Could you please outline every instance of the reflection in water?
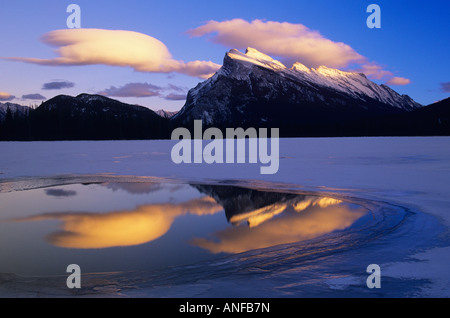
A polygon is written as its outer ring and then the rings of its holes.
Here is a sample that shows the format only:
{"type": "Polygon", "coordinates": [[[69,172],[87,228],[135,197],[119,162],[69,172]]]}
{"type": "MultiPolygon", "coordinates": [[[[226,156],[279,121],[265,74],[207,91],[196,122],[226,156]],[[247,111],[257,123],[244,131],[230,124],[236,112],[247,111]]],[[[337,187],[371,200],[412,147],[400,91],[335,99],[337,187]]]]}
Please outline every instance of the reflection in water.
{"type": "MultiPolygon", "coordinates": [[[[360,207],[352,208],[347,204],[337,199],[288,193],[267,192],[230,186],[200,185],[191,185],[200,192],[201,197],[180,203],[143,204],[132,210],[124,210],[105,213],[67,212],[47,213],[11,220],[17,222],[56,220],[61,222],[60,230],[47,235],[46,241],[58,247],[78,249],[97,249],[141,245],[155,240],[167,234],[175,219],[189,214],[198,216],[210,215],[224,210],[227,220],[233,225],[224,224],[221,230],[208,230],[214,232],[209,239],[200,237],[205,234],[194,234],[190,239],[191,245],[199,247],[212,253],[236,253],[288,243],[303,241],[349,227],[368,211],[360,207]]],[[[124,189],[130,193],[143,195],[161,189],[159,184],[104,184],[100,186],[113,190],[124,189]]],[[[49,189],[45,191],[49,195],[68,195],[67,190],[49,189]]]]}
{"type": "Polygon", "coordinates": [[[179,204],[157,204],[141,206],[132,211],[119,211],[102,214],[94,213],[50,213],[19,219],[11,220],[16,222],[54,220],[63,221],[62,230],[51,234],[46,237],[47,241],[56,246],[68,248],[88,249],[138,245],[152,241],[164,235],[170,228],[175,218],[187,213],[198,215],[212,214],[222,210],[222,207],[217,204],[214,200],[208,197],[204,197],[179,204]]]}
{"type": "Polygon", "coordinates": [[[247,221],[249,226],[238,226],[220,231],[213,234],[219,241],[215,241],[202,238],[193,239],[191,243],[208,250],[213,253],[236,253],[283,244],[303,241],[315,238],[334,231],[344,229],[350,226],[358,219],[368,212],[363,208],[351,210],[348,206],[340,204],[337,199],[334,204],[330,204],[326,207],[322,207],[313,199],[306,201],[277,204],[240,215],[232,218],[237,222],[247,221]]]}
{"type": "Polygon", "coordinates": [[[61,197],[67,197],[74,196],[78,193],[75,191],[73,191],[61,189],[46,189],[45,192],[48,196],[61,197]]]}
{"type": "Polygon", "coordinates": [[[105,187],[114,191],[121,190],[127,191],[128,193],[133,194],[146,194],[162,189],[163,185],[158,183],[136,182],[128,182],[124,183],[108,183],[100,184],[101,186],[105,186],[105,187]]]}

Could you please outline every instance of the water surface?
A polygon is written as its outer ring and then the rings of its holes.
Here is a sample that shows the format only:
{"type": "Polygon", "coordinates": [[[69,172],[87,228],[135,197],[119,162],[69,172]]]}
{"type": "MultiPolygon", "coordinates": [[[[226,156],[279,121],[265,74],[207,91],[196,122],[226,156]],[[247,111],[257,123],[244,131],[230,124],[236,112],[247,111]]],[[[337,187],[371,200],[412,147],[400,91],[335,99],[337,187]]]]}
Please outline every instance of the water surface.
{"type": "Polygon", "coordinates": [[[104,272],[146,271],[196,263],[225,256],[310,240],[370,222],[374,217],[366,207],[339,199],[318,195],[264,191],[234,186],[195,184],[142,182],[138,183],[119,182],[113,183],[74,184],[0,193],[0,273],[12,273],[22,275],[63,275],[69,264],[78,264],[85,273],[104,272]]]}

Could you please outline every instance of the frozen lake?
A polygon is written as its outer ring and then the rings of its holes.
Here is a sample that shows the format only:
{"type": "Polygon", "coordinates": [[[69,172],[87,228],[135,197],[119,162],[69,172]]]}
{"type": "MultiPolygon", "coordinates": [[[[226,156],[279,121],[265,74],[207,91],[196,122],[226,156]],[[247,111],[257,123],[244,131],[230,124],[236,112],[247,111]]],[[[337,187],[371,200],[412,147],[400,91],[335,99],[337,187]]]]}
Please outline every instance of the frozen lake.
{"type": "Polygon", "coordinates": [[[170,155],[173,141],[47,142],[25,143],[0,143],[0,296],[66,295],[137,297],[450,297],[450,274],[446,271],[450,260],[448,228],[450,224],[450,137],[429,137],[425,138],[345,138],[281,139],[280,144],[280,168],[275,175],[260,175],[260,164],[173,164],[170,155]],[[65,266],[78,262],[83,270],[83,288],[75,292],[65,287],[65,266]],[[378,264],[381,269],[381,288],[369,289],[366,284],[368,264],[378,264]],[[122,224],[133,224],[136,217],[144,227],[129,233],[122,224]],[[230,212],[229,201],[240,207],[230,212]],[[259,206],[249,206],[249,202],[260,202],[259,206]],[[249,193],[259,194],[246,200],[249,193]]]}

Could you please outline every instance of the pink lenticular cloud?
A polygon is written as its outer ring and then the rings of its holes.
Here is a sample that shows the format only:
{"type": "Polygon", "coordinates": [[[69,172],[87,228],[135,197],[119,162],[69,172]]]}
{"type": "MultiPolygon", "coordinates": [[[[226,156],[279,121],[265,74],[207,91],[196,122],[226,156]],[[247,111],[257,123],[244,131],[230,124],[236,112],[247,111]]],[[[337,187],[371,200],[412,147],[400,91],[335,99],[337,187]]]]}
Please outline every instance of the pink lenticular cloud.
{"type": "Polygon", "coordinates": [[[173,59],[166,45],[155,38],[138,32],[118,30],[90,29],[67,29],[51,31],[42,37],[42,41],[50,46],[56,47],[55,51],[58,57],[47,59],[14,57],[6,59],[41,65],[58,66],[93,65],[100,64],[113,66],[130,67],[137,71],[142,72],[168,73],[175,72],[202,78],[208,78],[218,70],[221,66],[209,61],[196,61],[187,63],[173,59]]]}
{"type": "Polygon", "coordinates": [[[234,19],[227,21],[220,22],[214,21],[210,21],[199,27],[188,31],[188,34],[195,37],[210,35],[213,42],[218,43],[234,48],[242,49],[248,47],[253,47],[269,55],[280,57],[288,61],[292,64],[298,61],[310,67],[317,67],[323,65],[336,68],[345,67],[352,63],[364,62],[365,58],[348,45],[341,42],[334,42],[322,36],[319,32],[311,30],[302,24],[295,24],[284,22],[280,22],[255,20],[251,22],[240,19],[234,19]]]}
{"type": "Polygon", "coordinates": [[[351,65],[359,65],[358,70],[373,79],[386,79],[391,78],[393,74],[374,62],[370,62],[367,58],[358,53],[350,46],[341,42],[335,42],[326,38],[317,31],[312,30],[301,24],[294,24],[286,22],[282,22],[255,20],[249,22],[242,19],[235,19],[226,21],[210,21],[205,24],[187,32],[191,36],[195,37],[208,36],[211,41],[231,48],[244,49],[248,47],[252,47],[268,55],[280,58],[285,65],[291,65],[297,61],[309,67],[325,66],[340,69],[347,68],[351,65]]]}

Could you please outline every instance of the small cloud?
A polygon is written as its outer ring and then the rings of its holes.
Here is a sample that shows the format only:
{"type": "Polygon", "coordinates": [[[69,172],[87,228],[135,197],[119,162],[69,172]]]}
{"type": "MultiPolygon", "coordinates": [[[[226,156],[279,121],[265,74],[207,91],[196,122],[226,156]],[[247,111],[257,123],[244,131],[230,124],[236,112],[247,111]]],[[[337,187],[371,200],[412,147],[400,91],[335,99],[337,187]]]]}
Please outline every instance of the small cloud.
{"type": "Polygon", "coordinates": [[[185,92],[187,89],[185,87],[181,87],[173,84],[168,84],[167,89],[170,90],[180,92],[185,92]]]}
{"type": "Polygon", "coordinates": [[[167,100],[172,100],[176,101],[181,100],[186,100],[187,96],[186,94],[175,94],[171,93],[164,97],[167,100]]]}
{"type": "Polygon", "coordinates": [[[98,93],[98,94],[111,97],[135,97],[139,98],[152,97],[159,97],[163,98],[167,100],[185,100],[187,96],[186,89],[182,87],[172,84],[162,87],[148,83],[128,83],[124,85],[119,87],[113,86],[98,93]]]}
{"type": "Polygon", "coordinates": [[[40,94],[27,94],[22,96],[22,100],[46,100],[46,97],[45,97],[40,94]]]}
{"type": "Polygon", "coordinates": [[[442,92],[446,92],[446,93],[450,92],[450,82],[442,82],[444,83],[440,83],[441,89],[442,92]]]}
{"type": "Polygon", "coordinates": [[[76,85],[74,83],[67,81],[52,81],[54,82],[44,83],[42,89],[45,90],[58,90],[68,88],[72,88],[76,85]]]}
{"type": "Polygon", "coordinates": [[[400,77],[394,77],[392,78],[386,82],[386,84],[391,85],[407,85],[411,83],[411,81],[409,79],[400,77]]]}
{"type": "Polygon", "coordinates": [[[357,69],[354,69],[351,71],[356,72],[363,73],[370,78],[380,80],[384,78],[391,77],[393,76],[392,72],[384,70],[383,67],[373,62],[370,62],[363,64],[357,69]]]}
{"type": "Polygon", "coordinates": [[[16,98],[12,95],[8,93],[4,92],[0,92],[0,101],[10,101],[16,98]]]}
{"type": "Polygon", "coordinates": [[[146,83],[128,83],[123,86],[119,87],[112,86],[104,91],[97,93],[105,96],[116,97],[147,97],[160,96],[161,87],[152,84],[146,83]]]}

